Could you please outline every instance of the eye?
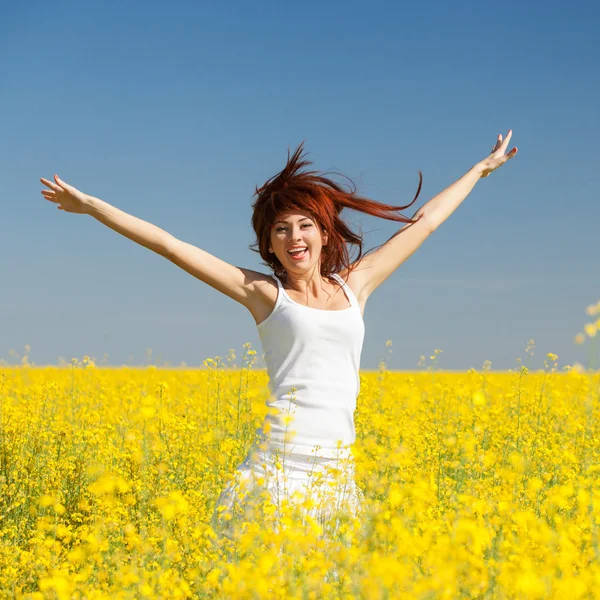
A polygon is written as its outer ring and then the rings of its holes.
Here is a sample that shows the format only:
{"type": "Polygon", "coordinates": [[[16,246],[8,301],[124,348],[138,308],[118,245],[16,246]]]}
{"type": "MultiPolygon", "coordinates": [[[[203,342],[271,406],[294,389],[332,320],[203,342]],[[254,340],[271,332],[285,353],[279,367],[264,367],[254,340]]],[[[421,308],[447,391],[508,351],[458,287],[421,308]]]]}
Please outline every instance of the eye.
{"type": "MultiPolygon", "coordinates": [[[[276,227],[276,232],[279,232],[285,229],[287,229],[287,227],[281,226],[277,228],[276,227]]],[[[302,227],[312,227],[312,224],[310,223],[305,223],[300,226],[302,227]]]]}

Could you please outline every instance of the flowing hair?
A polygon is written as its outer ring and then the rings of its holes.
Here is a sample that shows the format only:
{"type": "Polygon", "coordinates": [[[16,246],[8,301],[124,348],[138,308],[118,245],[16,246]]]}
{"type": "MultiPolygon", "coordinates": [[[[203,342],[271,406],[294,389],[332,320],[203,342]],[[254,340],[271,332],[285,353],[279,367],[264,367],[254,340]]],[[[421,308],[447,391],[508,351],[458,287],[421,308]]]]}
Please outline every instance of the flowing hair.
{"type": "Polygon", "coordinates": [[[321,275],[326,276],[340,272],[344,267],[350,273],[362,257],[380,246],[375,247],[363,254],[363,237],[352,231],[340,217],[340,213],[344,208],[353,209],[359,212],[403,223],[416,223],[422,216],[415,220],[394,213],[409,207],[416,201],[422,187],[422,173],[419,169],[419,185],[415,196],[411,203],[405,206],[394,206],[367,199],[356,194],[356,186],[350,178],[339,174],[350,181],[349,189],[345,190],[338,184],[316,171],[301,171],[301,169],[313,163],[302,158],[304,142],[301,142],[290,159],[289,148],[287,163],[283,170],[271,178],[261,187],[255,189],[256,201],[252,204],[253,212],[251,222],[256,235],[256,242],[250,245],[251,250],[260,254],[264,265],[272,269],[275,275],[285,280],[287,274],[283,266],[274,253],[269,253],[270,234],[273,225],[285,214],[298,211],[308,212],[321,230],[328,233],[328,244],[322,248],[321,263],[321,275]],[[358,246],[358,254],[355,263],[351,265],[347,244],[358,246]]]}

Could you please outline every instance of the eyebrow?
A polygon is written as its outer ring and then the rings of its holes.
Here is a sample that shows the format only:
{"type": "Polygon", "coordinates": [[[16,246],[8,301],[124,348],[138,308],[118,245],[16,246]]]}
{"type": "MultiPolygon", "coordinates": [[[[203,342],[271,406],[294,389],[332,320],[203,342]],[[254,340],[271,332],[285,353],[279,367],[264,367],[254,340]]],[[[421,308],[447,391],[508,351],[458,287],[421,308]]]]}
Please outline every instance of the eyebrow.
{"type": "MultiPolygon", "coordinates": [[[[288,221],[285,221],[281,220],[274,223],[276,224],[281,223],[288,224],[288,221]]],[[[309,217],[304,217],[300,219],[297,221],[301,221],[309,219],[309,217]]]]}

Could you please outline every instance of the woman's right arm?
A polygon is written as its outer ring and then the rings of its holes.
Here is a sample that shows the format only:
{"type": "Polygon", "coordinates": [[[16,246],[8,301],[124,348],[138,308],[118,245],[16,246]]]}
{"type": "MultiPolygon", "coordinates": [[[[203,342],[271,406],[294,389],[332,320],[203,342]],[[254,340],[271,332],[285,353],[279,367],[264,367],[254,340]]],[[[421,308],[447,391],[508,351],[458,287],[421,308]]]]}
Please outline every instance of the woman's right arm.
{"type": "Polygon", "coordinates": [[[42,178],[41,182],[50,189],[41,191],[45,198],[59,205],[57,209],[79,214],[88,214],[112,229],[135,242],[163,256],[187,272],[249,308],[255,287],[254,283],[262,279],[262,274],[254,271],[237,267],[225,262],[203,250],[176,238],[161,228],[127,213],[95,197],[90,196],[71,186],[56,176],[53,182],[42,178]]]}
{"type": "Polygon", "coordinates": [[[86,205],[85,213],[93,217],[102,223],[126,237],[139,244],[161,255],[165,255],[171,236],[168,232],[148,222],[138,218],[119,209],[98,198],[89,196],[86,205]]]}

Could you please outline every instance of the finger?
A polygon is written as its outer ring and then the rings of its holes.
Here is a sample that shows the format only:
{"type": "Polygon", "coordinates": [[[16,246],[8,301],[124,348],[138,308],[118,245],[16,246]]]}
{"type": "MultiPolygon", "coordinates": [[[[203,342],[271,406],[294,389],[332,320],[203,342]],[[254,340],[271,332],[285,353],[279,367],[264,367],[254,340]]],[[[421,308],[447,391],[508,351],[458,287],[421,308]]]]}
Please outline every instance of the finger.
{"type": "Polygon", "coordinates": [[[500,134],[498,134],[498,138],[495,144],[492,148],[492,153],[497,151],[500,146],[502,142],[502,135],[500,134]]]}
{"type": "Polygon", "coordinates": [[[50,181],[44,178],[41,178],[40,181],[45,185],[51,189],[55,191],[61,191],[61,188],[53,182],[50,181]]]}
{"type": "Polygon", "coordinates": [[[510,140],[512,136],[512,130],[509,130],[506,137],[503,142],[501,146],[501,149],[504,151],[507,147],[510,140]]]}
{"type": "Polygon", "coordinates": [[[54,176],[56,183],[64,189],[67,190],[71,191],[72,187],[61,179],[55,174],[54,176]]]}
{"type": "Polygon", "coordinates": [[[515,146],[510,152],[503,156],[503,164],[507,162],[515,156],[517,152],[517,148],[515,146]]]}

